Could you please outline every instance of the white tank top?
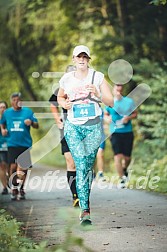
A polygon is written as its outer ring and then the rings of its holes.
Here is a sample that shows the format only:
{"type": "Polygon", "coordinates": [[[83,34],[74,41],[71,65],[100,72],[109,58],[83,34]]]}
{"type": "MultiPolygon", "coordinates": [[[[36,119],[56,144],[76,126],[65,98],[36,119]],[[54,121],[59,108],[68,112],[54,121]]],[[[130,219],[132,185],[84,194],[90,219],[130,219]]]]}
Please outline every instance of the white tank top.
{"type": "MultiPolygon", "coordinates": [[[[102,111],[97,102],[87,99],[85,98],[90,94],[88,93],[86,85],[93,83],[92,82],[92,78],[94,71],[94,69],[90,69],[90,68],[89,67],[87,76],[84,79],[80,80],[74,76],[74,70],[73,72],[65,73],[63,77],[61,78],[59,82],[62,89],[64,89],[64,93],[67,94],[68,97],[70,101],[74,101],[71,109],[69,111],[68,109],[68,113],[67,117],[70,122],[74,124],[82,124],[86,123],[89,119],[93,119],[101,115],[102,111]],[[77,100],[81,98],[82,98],[82,100],[76,101],[74,100],[77,100]]],[[[102,83],[104,79],[104,74],[100,72],[96,71],[95,73],[93,85],[95,85],[95,86],[99,93],[100,93],[100,88],[99,88],[102,83]]],[[[95,100],[99,101],[97,97],[96,96],[92,96],[95,100]]]]}

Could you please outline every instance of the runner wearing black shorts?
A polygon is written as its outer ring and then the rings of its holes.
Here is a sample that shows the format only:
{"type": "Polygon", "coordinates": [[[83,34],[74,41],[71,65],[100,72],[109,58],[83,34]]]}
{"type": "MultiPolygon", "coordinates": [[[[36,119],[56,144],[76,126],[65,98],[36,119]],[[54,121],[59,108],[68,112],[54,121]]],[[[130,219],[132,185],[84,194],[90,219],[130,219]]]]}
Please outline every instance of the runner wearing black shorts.
{"type": "Polygon", "coordinates": [[[64,134],[64,129],[60,129],[61,139],[61,149],[62,155],[63,155],[68,152],[70,152],[69,148],[65,139],[64,134]]]}
{"type": "Polygon", "coordinates": [[[120,178],[119,181],[118,187],[121,188],[125,188],[128,176],[128,172],[127,169],[131,161],[131,157],[134,137],[133,132],[131,120],[137,116],[137,112],[135,110],[135,106],[134,102],[131,98],[122,96],[123,86],[124,85],[118,84],[116,85],[115,85],[113,90],[114,98],[114,106],[113,108],[107,107],[106,110],[109,116],[111,116],[110,131],[111,135],[110,139],[112,147],[114,154],[114,159],[115,167],[117,171],[120,178]]]}
{"type": "Polygon", "coordinates": [[[36,119],[32,110],[28,108],[24,107],[20,107],[21,97],[21,93],[13,93],[10,98],[11,104],[13,106],[5,110],[1,119],[1,130],[3,136],[8,135],[8,158],[10,173],[10,177],[9,181],[11,188],[11,200],[25,199],[24,183],[25,183],[28,168],[31,167],[30,151],[29,151],[32,145],[32,138],[30,132],[30,127],[38,128],[38,123],[36,119]],[[18,185],[18,177],[22,181],[18,185]]]}
{"type": "Polygon", "coordinates": [[[133,132],[129,132],[125,133],[114,133],[112,134],[110,139],[112,146],[114,154],[115,155],[119,154],[120,153],[121,153],[125,156],[130,157],[132,152],[133,144],[134,137],[133,132]]]}

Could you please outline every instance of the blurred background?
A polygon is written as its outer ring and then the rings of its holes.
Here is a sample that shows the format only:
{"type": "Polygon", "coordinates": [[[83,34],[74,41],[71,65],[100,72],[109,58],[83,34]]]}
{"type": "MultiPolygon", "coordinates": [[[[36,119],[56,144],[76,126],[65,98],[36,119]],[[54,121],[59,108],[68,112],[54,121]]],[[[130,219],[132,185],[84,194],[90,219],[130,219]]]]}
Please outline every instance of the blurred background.
{"type": "MultiPolygon", "coordinates": [[[[167,75],[167,5],[165,0],[159,1],[135,0],[131,1],[119,0],[113,0],[109,1],[103,0],[86,1],[53,0],[0,0],[0,100],[5,100],[9,103],[9,97],[12,92],[19,91],[22,93],[24,101],[47,101],[52,93],[52,86],[57,84],[60,76],[47,78],[43,73],[46,72],[64,72],[68,64],[72,64],[72,51],[74,47],[79,44],[87,45],[90,49],[91,53],[91,60],[90,67],[103,72],[111,85],[114,85],[109,79],[107,73],[109,65],[115,60],[120,59],[126,60],[132,65],[134,72],[133,78],[129,83],[125,85],[125,95],[138,85],[143,82],[150,86],[152,93],[150,97],[138,108],[138,119],[133,121],[135,140],[131,169],[133,170],[133,179],[146,174],[148,170],[151,170],[150,176],[160,176],[160,181],[156,190],[163,192],[167,192],[167,75]]],[[[60,145],[40,160],[41,163],[58,167],[65,167],[65,162],[64,158],[60,153],[60,145]]],[[[32,129],[34,143],[45,136],[54,123],[54,119],[39,119],[40,129],[36,131],[32,129]]],[[[115,173],[113,162],[113,153],[111,149],[109,139],[107,139],[107,147],[105,150],[105,173],[111,175],[115,173]]],[[[50,108],[32,108],[36,112],[50,112],[50,108]]]]}

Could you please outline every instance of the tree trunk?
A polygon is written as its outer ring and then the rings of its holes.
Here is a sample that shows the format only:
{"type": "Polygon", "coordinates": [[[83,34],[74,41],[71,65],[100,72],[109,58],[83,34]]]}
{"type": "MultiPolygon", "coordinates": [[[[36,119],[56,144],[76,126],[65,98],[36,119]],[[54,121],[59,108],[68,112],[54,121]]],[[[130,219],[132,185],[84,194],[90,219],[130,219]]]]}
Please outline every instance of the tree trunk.
{"type": "Polygon", "coordinates": [[[29,96],[31,100],[38,100],[38,98],[36,94],[34,92],[27,78],[23,68],[22,65],[24,63],[20,62],[19,57],[19,51],[17,47],[17,43],[14,38],[12,46],[13,46],[13,47],[10,53],[8,54],[8,58],[13,65],[22,81],[23,85],[29,96]]]}
{"type": "Polygon", "coordinates": [[[38,99],[36,95],[33,91],[29,82],[25,74],[24,73],[23,69],[22,69],[20,64],[14,60],[10,59],[10,60],[12,63],[17,72],[21,79],[24,87],[25,87],[25,89],[27,92],[31,100],[37,101],[38,99]]]}
{"type": "Polygon", "coordinates": [[[130,27],[130,21],[128,15],[127,1],[125,0],[117,0],[116,3],[117,13],[120,23],[121,30],[120,33],[121,37],[123,40],[123,44],[125,53],[131,53],[132,49],[132,45],[128,40],[129,35],[131,34],[130,27]]]}

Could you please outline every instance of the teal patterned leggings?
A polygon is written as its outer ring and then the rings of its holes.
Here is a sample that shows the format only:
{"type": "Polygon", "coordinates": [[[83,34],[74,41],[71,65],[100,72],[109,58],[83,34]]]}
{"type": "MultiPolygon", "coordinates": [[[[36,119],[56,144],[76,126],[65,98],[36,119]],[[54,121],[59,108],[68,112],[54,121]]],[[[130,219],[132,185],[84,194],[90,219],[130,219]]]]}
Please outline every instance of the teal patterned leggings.
{"type": "Polygon", "coordinates": [[[94,125],[89,126],[81,125],[75,125],[66,120],[64,129],[65,137],[76,166],[76,186],[81,208],[83,210],[88,210],[89,208],[89,198],[90,192],[93,176],[92,171],[96,156],[101,140],[102,129],[101,126],[101,122],[98,123],[94,125]]]}

